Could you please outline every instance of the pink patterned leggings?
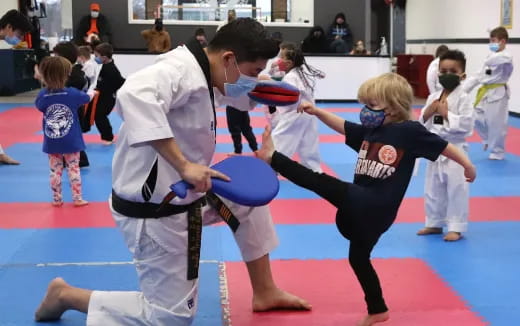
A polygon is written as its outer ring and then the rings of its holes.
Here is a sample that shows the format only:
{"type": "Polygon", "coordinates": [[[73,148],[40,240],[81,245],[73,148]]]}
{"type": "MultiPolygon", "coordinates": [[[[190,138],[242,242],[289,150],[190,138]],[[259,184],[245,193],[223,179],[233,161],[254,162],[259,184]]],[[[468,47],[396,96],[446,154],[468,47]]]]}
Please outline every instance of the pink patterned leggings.
{"type": "Polygon", "coordinates": [[[82,200],[81,179],[79,165],[79,161],[80,155],[79,152],[64,154],[48,154],[50,167],[50,182],[53,195],[53,203],[60,203],[63,201],[62,196],[62,176],[65,162],[67,166],[67,170],[72,192],[72,198],[74,202],[82,200]]]}

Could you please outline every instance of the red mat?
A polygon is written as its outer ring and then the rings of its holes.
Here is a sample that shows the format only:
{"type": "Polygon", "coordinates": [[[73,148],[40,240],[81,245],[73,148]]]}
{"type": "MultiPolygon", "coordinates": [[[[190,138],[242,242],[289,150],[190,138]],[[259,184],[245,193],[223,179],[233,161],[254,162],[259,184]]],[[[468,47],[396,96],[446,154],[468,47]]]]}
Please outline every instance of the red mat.
{"type": "MultiPolygon", "coordinates": [[[[60,208],[55,208],[49,203],[0,203],[0,228],[4,229],[15,228],[60,228],[93,227],[114,227],[114,223],[107,202],[90,202],[88,206],[79,208],[74,207],[71,203],[66,203],[60,208]]],[[[269,205],[275,224],[334,224],[335,208],[324,200],[318,199],[276,199],[269,205]]],[[[520,202],[519,197],[475,197],[470,199],[470,221],[520,221],[520,202]]],[[[424,223],[423,199],[419,198],[408,198],[403,201],[396,223],[424,223]]]]}
{"type": "MultiPolygon", "coordinates": [[[[241,263],[226,263],[229,303],[232,325],[258,326],[263,325],[290,326],[336,326],[353,325],[365,315],[366,309],[361,289],[351,269],[346,260],[290,260],[286,261],[272,261],[273,273],[279,286],[284,289],[308,300],[313,306],[312,312],[283,312],[251,313],[251,300],[252,294],[245,265],[241,263]]],[[[390,321],[376,325],[413,326],[439,326],[443,325],[472,326],[487,325],[475,313],[470,310],[457,294],[420,259],[408,258],[406,259],[375,259],[373,262],[381,280],[386,302],[390,310],[390,321]]]]}

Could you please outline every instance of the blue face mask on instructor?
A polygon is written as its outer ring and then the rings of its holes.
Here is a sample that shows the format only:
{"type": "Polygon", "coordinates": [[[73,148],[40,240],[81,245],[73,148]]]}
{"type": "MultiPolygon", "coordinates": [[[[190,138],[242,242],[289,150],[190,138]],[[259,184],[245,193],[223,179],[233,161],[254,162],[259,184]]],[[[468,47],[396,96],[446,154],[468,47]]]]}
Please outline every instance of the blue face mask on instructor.
{"type": "Polygon", "coordinates": [[[224,70],[225,78],[226,80],[224,84],[225,96],[232,97],[236,98],[245,95],[254,89],[257,83],[257,78],[255,77],[248,76],[242,73],[239,68],[235,58],[234,64],[240,75],[237,81],[233,83],[228,83],[227,68],[224,70]]]}

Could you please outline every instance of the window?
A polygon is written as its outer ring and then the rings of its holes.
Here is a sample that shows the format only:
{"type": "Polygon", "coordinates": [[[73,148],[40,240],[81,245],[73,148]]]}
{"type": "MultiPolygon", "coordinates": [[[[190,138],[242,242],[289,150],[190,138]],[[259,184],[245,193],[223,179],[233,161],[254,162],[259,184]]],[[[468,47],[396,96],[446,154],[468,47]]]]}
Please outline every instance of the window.
{"type": "Polygon", "coordinates": [[[267,25],[285,25],[296,26],[301,25],[307,27],[313,25],[314,7],[314,0],[298,0],[298,7],[295,0],[129,0],[129,23],[151,23],[157,17],[162,17],[165,24],[186,24],[209,25],[216,25],[227,20],[227,12],[231,9],[235,9],[237,17],[248,17],[253,18],[267,25]],[[290,4],[295,3],[294,9],[290,4]]]}

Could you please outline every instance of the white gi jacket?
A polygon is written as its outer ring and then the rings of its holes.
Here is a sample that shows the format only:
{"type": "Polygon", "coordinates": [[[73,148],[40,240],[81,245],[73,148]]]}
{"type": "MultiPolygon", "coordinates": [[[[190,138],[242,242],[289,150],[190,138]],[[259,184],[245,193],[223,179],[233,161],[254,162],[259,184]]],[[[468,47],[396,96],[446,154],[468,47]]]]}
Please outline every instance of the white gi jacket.
{"type": "Polygon", "coordinates": [[[300,92],[300,98],[297,103],[289,106],[277,106],[277,111],[271,116],[272,132],[272,136],[275,147],[278,151],[289,157],[295,154],[299,154],[301,164],[311,169],[316,172],[322,172],[319,151],[319,142],[318,121],[316,117],[305,113],[297,113],[298,106],[304,101],[315,104],[313,93],[313,89],[306,85],[299,72],[301,68],[293,68],[284,76],[283,81],[296,87],[300,92]]]}
{"type": "MultiPolygon", "coordinates": [[[[464,169],[457,163],[441,155],[436,161],[427,163],[425,186],[425,201],[426,227],[447,227],[448,231],[459,232],[467,231],[469,204],[469,186],[464,177],[464,169]]],[[[441,96],[442,90],[430,95],[420,115],[419,120],[427,129],[453,144],[463,151],[467,151],[466,137],[470,136],[473,132],[474,118],[472,100],[469,95],[465,93],[462,86],[458,86],[447,98],[448,106],[448,119],[443,119],[442,124],[434,124],[435,114],[424,122],[424,112],[429,105],[441,96]]]]}

